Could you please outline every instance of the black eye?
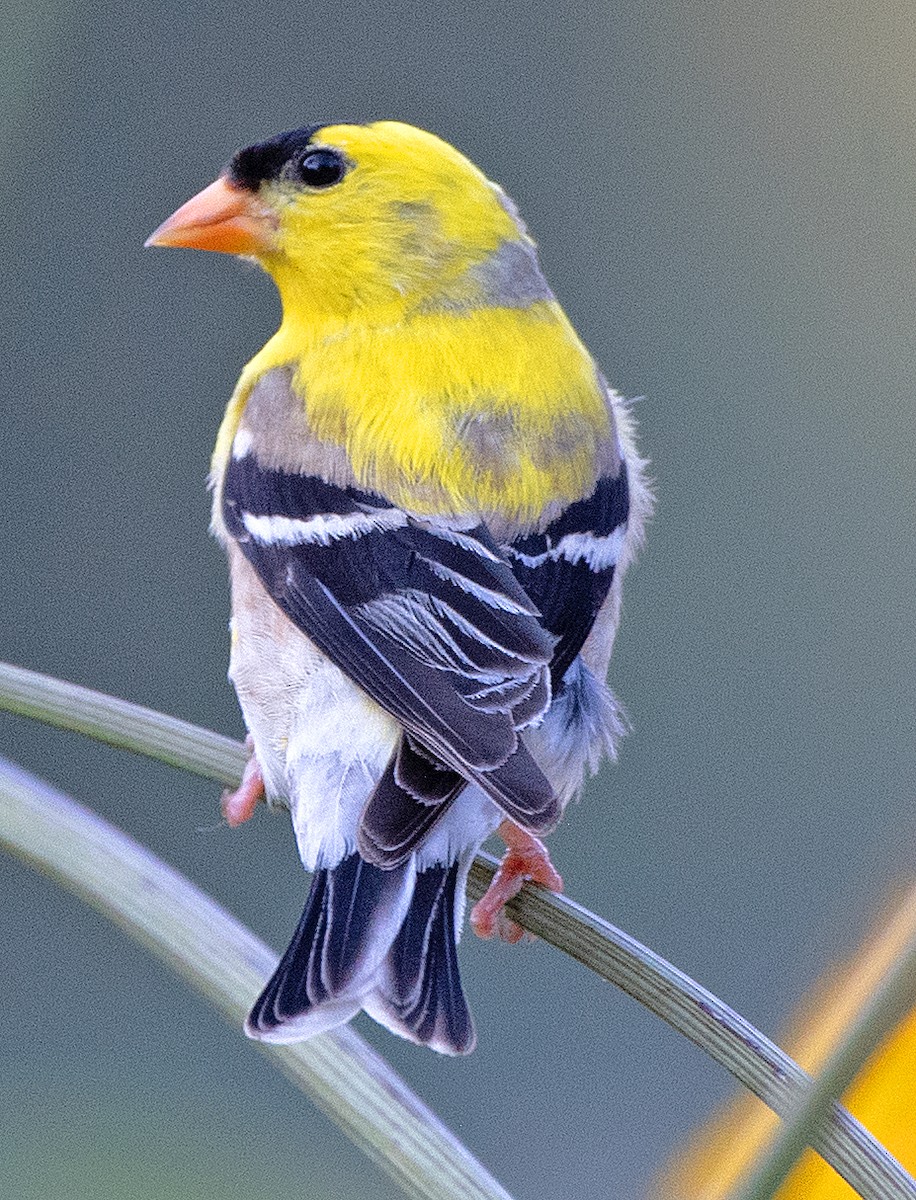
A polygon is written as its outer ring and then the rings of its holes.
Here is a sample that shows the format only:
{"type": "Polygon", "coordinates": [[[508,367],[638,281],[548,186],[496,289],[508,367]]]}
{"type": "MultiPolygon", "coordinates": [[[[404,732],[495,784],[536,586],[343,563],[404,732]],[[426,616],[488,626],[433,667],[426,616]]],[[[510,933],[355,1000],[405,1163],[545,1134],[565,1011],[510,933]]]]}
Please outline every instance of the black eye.
{"type": "Polygon", "coordinates": [[[324,188],[337,183],[344,177],[346,165],[341,153],[327,148],[316,148],[308,151],[298,159],[294,166],[295,177],[310,187],[324,188]]]}

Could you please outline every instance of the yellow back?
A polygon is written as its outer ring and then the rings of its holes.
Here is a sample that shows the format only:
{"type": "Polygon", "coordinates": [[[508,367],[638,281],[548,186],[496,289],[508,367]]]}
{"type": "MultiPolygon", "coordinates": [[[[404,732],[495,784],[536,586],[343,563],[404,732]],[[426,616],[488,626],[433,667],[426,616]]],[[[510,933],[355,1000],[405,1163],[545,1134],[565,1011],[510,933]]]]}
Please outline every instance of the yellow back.
{"type": "Polygon", "coordinates": [[[541,277],[531,240],[503,193],[457,150],[430,134],[393,121],[365,126],[343,125],[320,128],[311,142],[342,150],[351,166],[343,181],[328,188],[303,188],[285,180],[263,185],[258,199],[277,213],[276,249],[259,260],[278,285],[285,312],[280,330],[247,367],[218,441],[215,469],[220,470],[251,383],[269,368],[293,363],[295,383],[316,436],[347,449],[361,483],[418,512],[492,513],[533,523],[551,501],[568,502],[589,493],[612,435],[608,405],[595,366],[541,277]]]}

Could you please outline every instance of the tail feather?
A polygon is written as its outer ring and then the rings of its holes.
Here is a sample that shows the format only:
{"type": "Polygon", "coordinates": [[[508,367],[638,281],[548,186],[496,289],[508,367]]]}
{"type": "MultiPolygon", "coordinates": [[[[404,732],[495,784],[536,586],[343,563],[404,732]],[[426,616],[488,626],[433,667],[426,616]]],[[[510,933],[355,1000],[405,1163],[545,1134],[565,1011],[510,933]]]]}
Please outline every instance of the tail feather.
{"type": "MultiPolygon", "coordinates": [[[[465,778],[438,761],[407,735],[403,735],[396,750],[363,809],[357,833],[357,845],[364,858],[375,865],[390,869],[404,863],[446,813],[467,785],[465,778]]],[[[537,836],[553,830],[562,815],[563,804],[524,744],[520,743],[504,763],[490,770],[477,772],[473,777],[480,787],[510,818],[537,836]]]]}
{"type": "Polygon", "coordinates": [[[397,751],[388,763],[362,813],[357,834],[357,844],[360,852],[368,861],[386,869],[397,866],[406,861],[448,809],[466,785],[461,776],[424,758],[403,735],[397,751]]]}
{"type": "Polygon", "coordinates": [[[316,978],[313,949],[322,942],[322,928],[325,922],[325,905],[327,889],[327,872],[319,871],[314,875],[308,899],[296,930],[279,964],[248,1017],[248,1026],[259,1029],[274,1028],[327,998],[325,990],[320,984],[320,977],[316,978]]]}
{"type": "Polygon", "coordinates": [[[321,978],[329,997],[343,995],[355,989],[376,971],[390,943],[390,936],[403,919],[408,902],[413,868],[407,864],[393,870],[382,870],[366,862],[357,852],[344,859],[328,874],[327,920],[321,952],[321,978]]]}
{"type": "Polygon", "coordinates": [[[473,1023],[461,985],[457,956],[456,906],[460,864],[455,862],[448,866],[435,865],[417,874],[412,905],[389,953],[375,993],[363,1004],[370,1015],[399,1035],[449,1054],[463,1054],[472,1051],[476,1040],[473,1023]]]}
{"type": "Polygon", "coordinates": [[[278,1042],[299,1041],[349,1020],[361,1008],[399,1035],[452,1055],[471,1051],[476,1037],[458,972],[456,915],[466,872],[459,863],[435,865],[416,874],[413,860],[387,871],[353,853],[333,867],[315,871],[309,896],[292,940],[248,1017],[245,1032],[257,1039],[278,1042]]]}
{"type": "Polygon", "coordinates": [[[250,1036],[264,1040],[295,1041],[348,1019],[360,1008],[360,995],[368,988],[403,921],[413,887],[413,863],[386,872],[365,862],[358,854],[350,854],[335,867],[315,870],[309,896],[292,940],[249,1015],[245,1028],[250,1036]],[[323,1010],[327,1005],[343,1014],[329,1023],[323,1010]]]}

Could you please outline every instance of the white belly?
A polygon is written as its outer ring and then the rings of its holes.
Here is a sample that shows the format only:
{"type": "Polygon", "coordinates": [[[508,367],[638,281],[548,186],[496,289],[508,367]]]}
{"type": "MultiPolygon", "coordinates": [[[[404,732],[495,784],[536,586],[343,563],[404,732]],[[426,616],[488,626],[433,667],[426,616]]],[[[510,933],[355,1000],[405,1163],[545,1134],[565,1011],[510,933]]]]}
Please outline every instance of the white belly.
{"type": "Polygon", "coordinates": [[[230,674],[253,742],[269,799],[289,804],[302,860],[307,869],[332,864],[354,849],[358,819],[398,740],[399,725],[333,665],[266,595],[256,575],[236,547],[230,547],[232,603],[230,674]]]}

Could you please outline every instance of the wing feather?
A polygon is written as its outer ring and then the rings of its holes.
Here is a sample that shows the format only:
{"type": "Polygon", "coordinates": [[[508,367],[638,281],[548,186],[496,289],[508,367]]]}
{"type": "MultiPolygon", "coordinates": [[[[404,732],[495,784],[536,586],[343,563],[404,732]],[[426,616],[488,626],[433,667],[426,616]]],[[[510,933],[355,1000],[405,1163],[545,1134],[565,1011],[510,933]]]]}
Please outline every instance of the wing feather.
{"type": "Polygon", "coordinates": [[[601,477],[591,495],[567,507],[547,529],[509,542],[502,548],[521,586],[540,611],[544,627],[557,638],[550,665],[554,695],[558,693],[564,677],[580,651],[611,588],[625,542],[630,508],[627,466],[621,460],[617,474],[601,477]]]}
{"type": "MultiPolygon", "coordinates": [[[[518,731],[542,717],[550,702],[550,665],[556,637],[543,628],[537,609],[485,527],[415,518],[374,494],[262,466],[251,452],[229,462],[223,490],[223,520],[273,600],[333,662],[389,712],[441,769],[426,805],[443,811],[468,779],[477,781],[504,810],[530,828],[544,832],[559,818],[560,806],[550,786],[518,738],[518,731]]],[[[425,803],[402,785],[410,772],[402,763],[402,781],[394,770],[385,774],[383,789],[401,788],[403,838],[388,818],[376,830],[381,846],[401,852],[426,833],[431,814],[417,814],[405,799],[425,803]]]]}

